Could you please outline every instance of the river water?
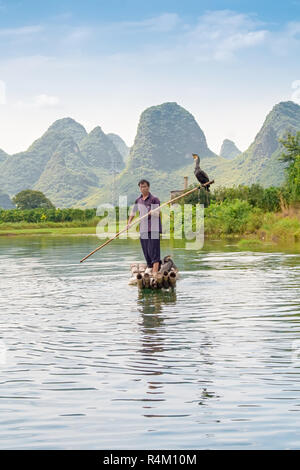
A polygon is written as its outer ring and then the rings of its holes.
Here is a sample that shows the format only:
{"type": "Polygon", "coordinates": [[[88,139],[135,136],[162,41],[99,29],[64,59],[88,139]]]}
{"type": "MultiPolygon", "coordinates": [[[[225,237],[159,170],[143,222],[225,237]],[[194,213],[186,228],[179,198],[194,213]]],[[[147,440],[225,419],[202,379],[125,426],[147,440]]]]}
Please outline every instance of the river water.
{"type": "Polygon", "coordinates": [[[139,241],[116,240],[81,265],[78,261],[96,246],[100,240],[94,237],[69,237],[34,236],[30,237],[0,237],[0,449],[294,449],[300,447],[300,252],[294,249],[270,248],[264,252],[240,251],[234,243],[209,242],[201,251],[186,250],[167,241],[162,243],[162,254],[172,254],[182,274],[175,291],[142,293],[134,286],[128,286],[130,262],[142,259],[139,241]]]}

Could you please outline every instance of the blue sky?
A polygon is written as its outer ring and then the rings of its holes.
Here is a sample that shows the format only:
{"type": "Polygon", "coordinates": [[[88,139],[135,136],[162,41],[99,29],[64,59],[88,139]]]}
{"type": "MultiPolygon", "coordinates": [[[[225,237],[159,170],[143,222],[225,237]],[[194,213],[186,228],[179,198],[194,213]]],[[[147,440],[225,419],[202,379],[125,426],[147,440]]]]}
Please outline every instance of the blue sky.
{"type": "Polygon", "coordinates": [[[300,104],[300,0],[283,2],[265,1],[158,1],[113,0],[108,1],[34,1],[0,0],[0,148],[10,153],[24,150],[49,127],[54,120],[67,116],[73,117],[90,131],[99,124],[105,132],[117,132],[131,146],[133,142],[140,114],[147,107],[169,101],[175,101],[193,114],[205,134],[210,148],[217,153],[224,138],[233,139],[241,150],[245,150],[252,141],[272,107],[280,101],[293,100],[300,104]]]}

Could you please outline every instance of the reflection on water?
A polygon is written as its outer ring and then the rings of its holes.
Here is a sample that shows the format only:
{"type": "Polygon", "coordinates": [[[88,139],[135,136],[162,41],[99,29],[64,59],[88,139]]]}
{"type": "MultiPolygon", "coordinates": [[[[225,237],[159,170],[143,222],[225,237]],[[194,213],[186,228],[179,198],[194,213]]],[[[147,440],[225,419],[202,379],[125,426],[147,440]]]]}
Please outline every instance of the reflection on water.
{"type": "MultiPolygon", "coordinates": [[[[162,312],[164,305],[169,304],[176,304],[176,289],[160,290],[155,290],[146,289],[138,291],[138,300],[137,302],[138,310],[144,315],[158,314],[162,312]]],[[[157,316],[153,317],[157,319],[157,316]]]]}
{"type": "Polygon", "coordinates": [[[142,350],[146,355],[164,351],[163,350],[163,337],[164,325],[163,306],[167,304],[176,304],[176,290],[164,290],[152,291],[149,289],[138,291],[138,298],[137,303],[138,311],[141,312],[141,320],[140,322],[142,334],[142,350]]]}
{"type": "Polygon", "coordinates": [[[162,254],[171,253],[180,269],[181,277],[174,291],[138,291],[135,286],[128,286],[130,262],[141,259],[139,242],[118,240],[83,264],[78,261],[96,246],[94,237],[54,237],[0,238],[0,412],[0,448],[91,448],[188,448],[298,448],[300,444],[299,420],[300,402],[299,384],[300,376],[300,255],[290,249],[270,249],[264,252],[239,251],[234,244],[209,243],[200,252],[186,251],[180,246],[162,244],[162,254]]]}

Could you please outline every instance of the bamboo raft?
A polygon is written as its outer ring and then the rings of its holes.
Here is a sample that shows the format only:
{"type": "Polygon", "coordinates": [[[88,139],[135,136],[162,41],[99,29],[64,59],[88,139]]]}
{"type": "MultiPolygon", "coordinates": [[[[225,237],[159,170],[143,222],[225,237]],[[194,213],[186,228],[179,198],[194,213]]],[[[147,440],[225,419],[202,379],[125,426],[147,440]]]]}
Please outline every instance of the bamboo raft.
{"type": "Polygon", "coordinates": [[[178,269],[171,259],[170,256],[166,256],[161,266],[161,268],[156,275],[152,275],[152,270],[149,269],[145,263],[141,262],[135,262],[130,264],[131,276],[132,276],[128,283],[131,285],[137,285],[139,289],[171,289],[175,288],[177,280],[179,276],[178,269]]]}

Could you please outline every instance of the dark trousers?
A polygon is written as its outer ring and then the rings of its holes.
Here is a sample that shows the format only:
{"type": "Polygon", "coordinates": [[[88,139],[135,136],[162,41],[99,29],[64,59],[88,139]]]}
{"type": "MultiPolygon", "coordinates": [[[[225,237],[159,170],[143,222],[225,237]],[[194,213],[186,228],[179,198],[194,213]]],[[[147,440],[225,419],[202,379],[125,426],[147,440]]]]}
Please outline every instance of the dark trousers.
{"type": "Polygon", "coordinates": [[[159,262],[159,270],[161,266],[160,251],[160,238],[158,233],[153,233],[149,232],[147,233],[141,233],[140,240],[144,256],[147,263],[147,267],[153,267],[153,263],[159,262]]]}

